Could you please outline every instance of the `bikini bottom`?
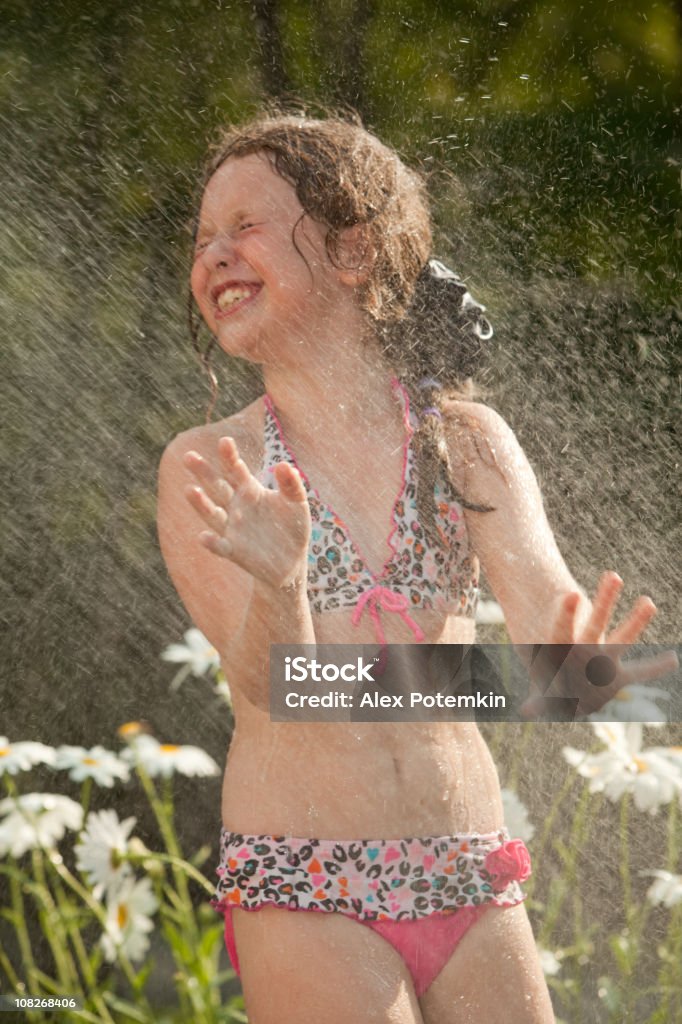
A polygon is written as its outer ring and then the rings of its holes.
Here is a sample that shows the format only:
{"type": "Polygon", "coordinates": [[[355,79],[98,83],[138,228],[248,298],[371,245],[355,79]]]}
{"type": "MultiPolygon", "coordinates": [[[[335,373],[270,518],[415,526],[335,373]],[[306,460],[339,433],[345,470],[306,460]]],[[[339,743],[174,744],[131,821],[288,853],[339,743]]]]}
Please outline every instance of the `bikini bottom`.
{"type": "Polygon", "coordinates": [[[525,899],[519,884],[530,876],[530,855],[520,839],[510,840],[506,828],[493,833],[474,833],[440,837],[342,841],[241,834],[222,830],[218,888],[212,905],[225,916],[225,943],[236,974],[240,972],[231,913],[234,908],[255,912],[267,906],[290,910],[343,914],[371,928],[388,941],[401,956],[412,976],[417,997],[422,995],[442,969],[467,931],[490,906],[511,907],[525,899]]]}

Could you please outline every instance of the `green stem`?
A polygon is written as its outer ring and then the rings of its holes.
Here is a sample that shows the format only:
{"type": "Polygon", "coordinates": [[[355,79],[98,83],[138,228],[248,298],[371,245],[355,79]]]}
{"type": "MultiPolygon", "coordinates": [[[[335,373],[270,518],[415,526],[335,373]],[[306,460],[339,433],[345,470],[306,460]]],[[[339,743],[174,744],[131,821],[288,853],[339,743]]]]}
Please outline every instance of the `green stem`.
{"type": "Polygon", "coordinates": [[[571,773],[566,775],[566,778],[561,789],[555,798],[552,805],[544,819],[544,824],[539,842],[534,844],[534,856],[539,861],[543,854],[549,838],[552,833],[558,813],[566,798],[573,788],[575,783],[575,776],[571,773]]]}
{"type": "Polygon", "coordinates": [[[670,958],[661,969],[658,980],[658,989],[664,993],[662,1001],[655,1015],[655,1019],[659,1021],[668,1021],[679,1020],[682,1012],[682,998],[681,994],[682,986],[682,905],[676,905],[672,910],[666,941],[666,947],[670,947],[670,958]],[[675,1006],[670,1006],[674,998],[675,1006]]]}
{"type": "Polygon", "coordinates": [[[626,975],[627,984],[624,988],[624,997],[623,1018],[627,1021],[634,1019],[633,1014],[636,997],[632,965],[638,960],[639,939],[643,925],[642,921],[636,927],[635,918],[637,908],[633,905],[632,896],[632,885],[628,836],[629,812],[630,796],[626,791],[621,798],[620,829],[620,845],[621,849],[620,866],[620,873],[623,891],[626,926],[626,934],[628,945],[628,967],[626,975]]]}
{"type": "Polygon", "coordinates": [[[202,873],[186,860],[176,856],[149,851],[150,853],[131,856],[127,858],[131,863],[144,865],[147,861],[156,861],[169,864],[181,870],[191,877],[212,897],[215,892],[215,886],[210,883],[202,873]]]}
{"type": "Polygon", "coordinates": [[[7,774],[3,776],[3,781],[7,792],[9,796],[16,799],[19,794],[16,786],[11,776],[7,774]]]}
{"type": "Polygon", "coordinates": [[[40,987],[37,980],[37,968],[33,957],[30,939],[26,925],[25,910],[21,883],[18,876],[19,870],[17,865],[17,874],[10,874],[10,892],[13,915],[13,924],[16,932],[28,985],[29,993],[33,996],[40,995],[40,987]]]}
{"type": "MultiPolygon", "coordinates": [[[[666,943],[672,946],[671,961],[663,966],[659,975],[659,987],[665,994],[660,1008],[661,1020],[676,1020],[675,1011],[682,1019],[682,996],[679,992],[682,988],[682,904],[672,908],[666,943]],[[670,1006],[673,993],[677,1008],[670,1006]],[[678,972],[679,977],[675,977],[678,972]]],[[[679,855],[678,826],[677,821],[679,813],[676,800],[669,804],[666,870],[673,874],[677,872],[679,855]]]]}
{"type": "MultiPolygon", "coordinates": [[[[678,862],[679,853],[678,846],[678,818],[679,814],[677,801],[673,801],[669,803],[666,870],[675,875],[678,862]]],[[[639,948],[653,908],[646,898],[639,909],[638,918],[633,917],[631,924],[636,948],[639,948]]],[[[661,986],[666,970],[666,966],[661,967],[661,986]]]]}
{"type": "Polygon", "coordinates": [[[621,851],[620,870],[626,914],[626,921],[629,928],[632,904],[632,890],[628,838],[629,794],[626,792],[621,799],[620,830],[620,839],[621,851]]]}
{"type": "Polygon", "coordinates": [[[675,912],[672,916],[670,930],[674,936],[671,972],[671,983],[668,990],[675,993],[675,1005],[671,1019],[682,1020],[682,906],[677,905],[675,912]]]}
{"type": "Polygon", "coordinates": [[[568,848],[570,852],[570,857],[566,863],[564,878],[565,887],[561,891],[558,897],[554,899],[547,911],[538,938],[539,945],[550,949],[550,938],[569,894],[575,886],[577,874],[577,864],[583,850],[588,837],[595,806],[588,789],[585,787],[580,795],[572,825],[568,848]]]}
{"type": "Polygon", "coordinates": [[[3,970],[12,987],[13,991],[18,992],[19,990],[20,982],[18,976],[16,975],[8,958],[0,946],[0,966],[3,970]]]}
{"type": "MultiPolygon", "coordinates": [[[[101,1019],[109,1024],[115,1024],[102,997],[98,990],[97,981],[90,957],[85,948],[80,930],[72,915],[70,906],[59,874],[55,871],[55,891],[59,908],[75,953],[79,962],[84,981],[88,989],[88,996],[101,1015],[101,1019]]],[[[54,868],[54,858],[51,864],[54,868]]]]}
{"type": "Polygon", "coordinates": [[[81,829],[81,833],[85,829],[86,823],[86,818],[88,813],[92,791],[93,781],[92,777],[86,777],[83,782],[81,789],[81,802],[83,809],[83,821],[81,829]]]}
{"type": "Polygon", "coordinates": [[[526,722],[521,727],[521,735],[514,747],[514,756],[508,772],[509,783],[511,788],[516,791],[518,784],[518,777],[521,769],[526,770],[527,765],[524,759],[527,747],[531,739],[534,734],[537,723],[533,722],[526,722]]]}
{"type": "MultiPolygon", "coordinates": [[[[163,800],[159,795],[151,779],[145,771],[138,765],[137,771],[158,823],[165,843],[170,855],[178,861],[184,861],[173,825],[172,793],[170,780],[165,780],[165,791],[163,800]]],[[[199,941],[199,935],[192,902],[185,874],[175,864],[171,864],[175,885],[184,903],[187,914],[186,924],[190,928],[192,948],[197,949],[199,941]]]]}
{"type": "Polygon", "coordinates": [[[46,879],[42,850],[32,850],[32,857],[33,874],[39,889],[43,896],[42,900],[44,908],[40,913],[43,925],[43,931],[50,945],[57,970],[59,981],[65,990],[71,994],[76,994],[80,988],[77,968],[69,952],[64,929],[64,919],[60,914],[56,906],[46,879]]]}
{"type": "Polygon", "coordinates": [[[679,844],[679,830],[677,821],[679,813],[678,808],[678,804],[676,800],[672,800],[669,805],[668,824],[667,861],[667,865],[666,869],[671,873],[676,873],[678,865],[678,860],[680,853],[678,846],[679,844]]]}
{"type": "MultiPolygon", "coordinates": [[[[68,887],[72,889],[92,912],[104,931],[107,924],[106,913],[90,893],[63,864],[60,858],[52,861],[53,868],[68,887]]],[[[122,951],[117,950],[117,959],[130,986],[135,991],[136,979],[135,972],[129,960],[122,951]]],[[[151,1016],[151,1008],[148,1002],[141,994],[136,992],[136,997],[151,1016]]]]}

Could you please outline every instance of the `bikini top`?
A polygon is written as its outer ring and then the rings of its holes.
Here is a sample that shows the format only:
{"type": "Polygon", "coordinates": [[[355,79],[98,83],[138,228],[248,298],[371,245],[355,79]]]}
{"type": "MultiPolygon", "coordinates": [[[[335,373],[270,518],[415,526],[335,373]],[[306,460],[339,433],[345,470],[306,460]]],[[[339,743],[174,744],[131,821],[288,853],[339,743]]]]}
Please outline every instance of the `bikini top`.
{"type": "Polygon", "coordinates": [[[311,511],[312,529],[308,557],[307,592],[311,610],[318,613],[353,608],[352,623],[358,625],[365,611],[372,617],[378,642],[385,643],[380,611],[399,615],[420,643],[425,635],[409,613],[413,609],[434,609],[469,617],[474,617],[478,596],[478,562],[470,554],[462,507],[456,499],[452,486],[442,473],[435,485],[436,525],[445,542],[444,548],[430,548],[424,530],[418,520],[416,500],[418,473],[415,456],[410,442],[416,423],[410,412],[409,398],[403,385],[396,378],[392,382],[393,392],[402,405],[405,434],[401,485],[392,510],[392,524],[387,537],[389,556],[378,572],[372,570],[355,543],[345,523],[321,497],[300,468],[285,439],[271,399],[265,395],[263,465],[258,477],[262,484],[273,490],[276,486],[272,470],[277,463],[287,461],[297,469],[303,479],[311,511]]]}

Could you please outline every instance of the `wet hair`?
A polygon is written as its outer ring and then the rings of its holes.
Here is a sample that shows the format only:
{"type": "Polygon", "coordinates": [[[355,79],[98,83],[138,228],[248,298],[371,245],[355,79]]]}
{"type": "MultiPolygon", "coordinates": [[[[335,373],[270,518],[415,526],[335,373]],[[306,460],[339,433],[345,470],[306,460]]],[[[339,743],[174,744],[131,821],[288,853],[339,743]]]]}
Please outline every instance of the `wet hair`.
{"type": "MultiPolygon", "coordinates": [[[[417,496],[418,516],[430,541],[440,547],[443,543],[436,526],[435,483],[441,470],[453,481],[442,420],[452,398],[473,398],[472,380],[493,330],[459,277],[431,257],[432,239],[430,210],[424,178],[404,164],[396,152],[367,131],[356,118],[329,117],[324,119],[274,113],[228,129],[211,152],[204,173],[203,188],[225,160],[264,153],[275,171],[293,187],[304,213],[326,228],[325,246],[331,263],[349,270],[344,260],[344,231],[360,227],[355,269],[366,269],[356,294],[388,365],[404,383],[418,421],[413,440],[420,485],[417,496]]],[[[211,380],[215,396],[216,382],[209,361],[215,338],[203,353],[198,343],[198,325],[190,298],[190,328],[194,345],[211,380]]],[[[457,495],[464,507],[477,511],[487,510],[457,495]]],[[[292,241],[298,252],[296,233],[295,225],[292,241]]]]}

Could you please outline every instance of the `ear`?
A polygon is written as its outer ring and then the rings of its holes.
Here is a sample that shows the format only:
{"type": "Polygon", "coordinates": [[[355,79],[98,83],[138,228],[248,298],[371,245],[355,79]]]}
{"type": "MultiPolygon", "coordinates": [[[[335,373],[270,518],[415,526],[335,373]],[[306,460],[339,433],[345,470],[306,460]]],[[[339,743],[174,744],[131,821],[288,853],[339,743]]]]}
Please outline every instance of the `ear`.
{"type": "Polygon", "coordinates": [[[337,270],[340,281],[349,287],[354,288],[365,283],[371,272],[376,256],[376,251],[371,241],[368,226],[364,224],[359,224],[343,230],[340,235],[338,248],[339,266],[337,270]]]}

